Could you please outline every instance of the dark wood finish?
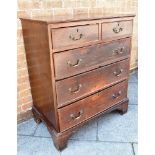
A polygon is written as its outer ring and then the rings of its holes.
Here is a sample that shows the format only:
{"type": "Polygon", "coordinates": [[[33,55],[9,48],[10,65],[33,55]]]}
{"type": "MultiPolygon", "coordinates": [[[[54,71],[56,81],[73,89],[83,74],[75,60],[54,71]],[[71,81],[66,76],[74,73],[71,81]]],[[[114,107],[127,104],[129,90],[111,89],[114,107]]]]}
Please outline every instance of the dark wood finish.
{"type": "Polygon", "coordinates": [[[71,50],[62,53],[58,53],[54,54],[55,71],[55,75],[57,80],[61,79],[81,73],[92,69],[97,68],[100,66],[103,66],[112,62],[114,62],[120,60],[129,56],[130,52],[130,48],[131,40],[130,38],[125,38],[127,39],[123,39],[104,44],[105,43],[94,45],[96,46],[91,46],[83,48],[71,50]]]}
{"type": "Polygon", "coordinates": [[[125,60],[108,65],[82,74],[56,82],[57,100],[58,107],[61,107],[70,103],[71,103],[76,100],[89,95],[109,86],[112,84],[114,84],[124,79],[128,78],[129,59],[125,59],[125,60]]]}
{"type": "Polygon", "coordinates": [[[67,145],[68,138],[80,127],[85,123],[102,114],[117,110],[122,114],[127,113],[128,105],[127,91],[130,55],[133,15],[127,15],[119,16],[101,17],[94,17],[90,18],[82,17],[82,19],[78,18],[49,19],[45,18],[27,19],[21,19],[28,67],[31,89],[33,100],[33,106],[32,110],[36,123],[44,122],[46,125],[53,138],[55,146],[60,150],[64,149],[67,145]],[[120,29],[119,25],[117,26],[118,20],[122,24],[120,29]]]}

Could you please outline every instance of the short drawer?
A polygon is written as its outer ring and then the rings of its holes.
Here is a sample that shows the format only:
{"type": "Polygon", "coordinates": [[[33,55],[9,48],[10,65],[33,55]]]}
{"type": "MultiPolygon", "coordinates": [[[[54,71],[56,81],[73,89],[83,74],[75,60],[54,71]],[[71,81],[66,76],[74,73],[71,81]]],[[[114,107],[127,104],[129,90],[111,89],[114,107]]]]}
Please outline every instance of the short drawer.
{"type": "Polygon", "coordinates": [[[132,20],[130,21],[120,21],[109,23],[102,23],[102,40],[112,40],[128,36],[131,36],[132,34],[132,20]]]}
{"type": "Polygon", "coordinates": [[[60,131],[63,131],[76,125],[83,121],[88,119],[93,116],[109,108],[126,98],[127,98],[127,88],[128,82],[126,81],[124,81],[120,83],[106,89],[98,93],[88,97],[75,103],[60,109],[58,109],[59,120],[60,124],[60,131]]]}
{"type": "Polygon", "coordinates": [[[111,42],[111,43],[104,44],[100,44],[83,48],[81,48],[60,53],[55,53],[54,55],[55,71],[55,75],[56,79],[60,79],[81,73],[85,71],[87,71],[91,69],[96,68],[99,66],[105,65],[105,64],[110,62],[111,61],[115,61],[129,55],[130,53],[130,45],[131,39],[129,38],[125,38],[127,39],[123,39],[111,42]]]}
{"type": "Polygon", "coordinates": [[[123,61],[111,64],[104,67],[99,68],[92,71],[87,72],[73,77],[69,78],[56,82],[56,86],[57,98],[58,107],[61,107],[88,95],[93,93],[117,82],[122,80],[126,78],[128,78],[129,63],[129,59],[128,59],[123,60],[123,61]]]}
{"type": "Polygon", "coordinates": [[[52,29],[52,39],[53,47],[54,51],[59,51],[73,48],[83,46],[84,44],[94,42],[99,40],[99,37],[98,24],[94,24],[92,25],[76,26],[72,27],[68,27],[62,28],[52,29]]]}

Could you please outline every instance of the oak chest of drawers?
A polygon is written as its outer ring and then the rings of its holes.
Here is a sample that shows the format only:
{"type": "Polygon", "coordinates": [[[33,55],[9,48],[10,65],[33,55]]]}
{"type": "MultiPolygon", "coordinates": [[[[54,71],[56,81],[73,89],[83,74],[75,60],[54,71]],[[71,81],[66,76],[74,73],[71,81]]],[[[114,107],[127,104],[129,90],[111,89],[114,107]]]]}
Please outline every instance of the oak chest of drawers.
{"type": "Polygon", "coordinates": [[[128,104],[127,92],[129,71],[130,55],[132,34],[133,20],[134,15],[124,15],[120,16],[111,16],[107,17],[66,19],[66,20],[39,18],[41,19],[21,19],[28,67],[31,89],[33,100],[33,106],[32,110],[37,123],[43,121],[46,125],[53,138],[55,146],[60,150],[66,147],[68,138],[75,132],[77,128],[92,119],[102,114],[116,110],[120,111],[123,114],[127,112],[128,104]]]}

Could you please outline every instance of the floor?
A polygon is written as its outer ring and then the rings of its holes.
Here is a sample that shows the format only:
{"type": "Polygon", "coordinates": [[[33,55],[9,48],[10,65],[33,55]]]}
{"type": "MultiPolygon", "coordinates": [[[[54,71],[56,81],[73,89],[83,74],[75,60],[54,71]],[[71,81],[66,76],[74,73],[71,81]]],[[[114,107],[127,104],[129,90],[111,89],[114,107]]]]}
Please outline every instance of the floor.
{"type": "Polygon", "coordinates": [[[38,125],[31,119],[25,122],[18,124],[18,151],[18,155],[138,155],[137,152],[138,143],[137,136],[137,105],[138,103],[137,98],[138,80],[137,76],[137,72],[130,76],[128,93],[129,101],[130,99],[128,112],[126,114],[122,115],[116,112],[113,112],[104,116],[105,117],[101,116],[95,120],[87,124],[81,128],[77,133],[72,136],[68,142],[68,147],[61,152],[57,151],[54,146],[49,134],[44,124],[42,123],[38,125]]]}

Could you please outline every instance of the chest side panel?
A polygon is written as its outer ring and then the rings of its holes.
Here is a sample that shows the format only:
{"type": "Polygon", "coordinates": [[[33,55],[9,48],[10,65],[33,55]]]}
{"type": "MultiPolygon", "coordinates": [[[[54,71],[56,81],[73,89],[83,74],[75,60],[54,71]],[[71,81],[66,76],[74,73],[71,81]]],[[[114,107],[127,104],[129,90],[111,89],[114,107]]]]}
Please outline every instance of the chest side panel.
{"type": "Polygon", "coordinates": [[[52,124],[55,129],[59,128],[58,127],[56,120],[56,114],[54,104],[54,98],[52,84],[52,77],[50,63],[51,65],[49,48],[48,37],[48,29],[46,24],[44,23],[25,20],[22,20],[22,25],[24,41],[25,46],[26,54],[28,69],[32,95],[34,107],[52,124]]]}

